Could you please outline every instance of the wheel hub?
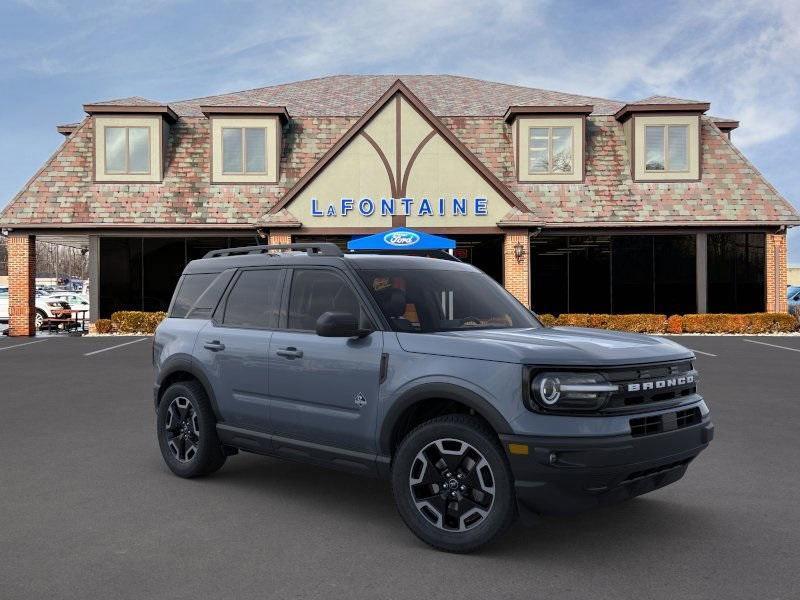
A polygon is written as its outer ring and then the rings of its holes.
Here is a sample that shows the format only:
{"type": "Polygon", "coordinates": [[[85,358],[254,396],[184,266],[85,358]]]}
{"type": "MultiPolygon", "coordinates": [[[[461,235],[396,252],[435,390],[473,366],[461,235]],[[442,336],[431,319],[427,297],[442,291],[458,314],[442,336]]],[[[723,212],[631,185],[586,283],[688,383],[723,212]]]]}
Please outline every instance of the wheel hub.
{"type": "Polygon", "coordinates": [[[493,505],[495,491],[494,476],[487,460],[474,446],[457,439],[443,438],[430,443],[419,452],[413,461],[409,481],[413,501],[417,509],[424,518],[438,528],[448,531],[465,531],[478,525],[487,517],[493,505]]]}
{"type": "Polygon", "coordinates": [[[186,397],[181,396],[172,400],[168,407],[164,421],[164,433],[167,446],[175,459],[181,462],[190,462],[197,453],[200,438],[198,417],[193,405],[186,397]]]}

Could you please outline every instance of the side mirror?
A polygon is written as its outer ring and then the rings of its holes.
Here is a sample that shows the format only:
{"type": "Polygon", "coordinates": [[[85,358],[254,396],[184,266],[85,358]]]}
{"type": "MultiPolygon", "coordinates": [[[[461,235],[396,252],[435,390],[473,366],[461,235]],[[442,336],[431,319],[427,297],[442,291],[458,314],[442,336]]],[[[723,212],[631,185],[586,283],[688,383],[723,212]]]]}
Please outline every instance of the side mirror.
{"type": "Polygon", "coordinates": [[[370,334],[372,330],[359,328],[357,317],[351,313],[337,312],[329,312],[322,313],[316,323],[316,334],[323,337],[363,337],[370,334]]]}

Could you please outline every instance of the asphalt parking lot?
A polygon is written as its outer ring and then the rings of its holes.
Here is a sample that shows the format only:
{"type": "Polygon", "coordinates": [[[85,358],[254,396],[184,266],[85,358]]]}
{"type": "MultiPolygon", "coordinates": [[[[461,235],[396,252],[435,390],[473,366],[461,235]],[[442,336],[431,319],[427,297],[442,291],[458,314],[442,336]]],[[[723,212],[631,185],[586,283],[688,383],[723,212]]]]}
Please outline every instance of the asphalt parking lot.
{"type": "Polygon", "coordinates": [[[701,388],[714,414],[717,438],[679,483],[617,506],[568,518],[547,518],[534,528],[519,526],[482,553],[466,556],[442,554],[426,547],[407,530],[395,512],[388,483],[246,454],[231,458],[222,470],[208,479],[185,481],[172,476],[163,464],[155,441],[151,391],[150,341],[146,338],[0,338],[0,555],[0,597],[5,598],[448,598],[563,598],[797,599],[800,587],[800,337],[682,337],[677,340],[698,352],[701,388]]]}

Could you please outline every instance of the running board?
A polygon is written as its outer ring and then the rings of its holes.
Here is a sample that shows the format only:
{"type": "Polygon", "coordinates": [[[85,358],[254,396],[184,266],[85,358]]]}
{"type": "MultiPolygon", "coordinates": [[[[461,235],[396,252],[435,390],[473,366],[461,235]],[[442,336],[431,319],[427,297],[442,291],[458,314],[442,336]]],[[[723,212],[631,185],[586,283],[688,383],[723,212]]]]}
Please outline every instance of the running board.
{"type": "Polygon", "coordinates": [[[245,451],[332,468],[365,475],[384,477],[386,472],[385,465],[388,461],[387,457],[310,442],[237,427],[225,424],[217,424],[217,433],[221,444],[245,451]]]}

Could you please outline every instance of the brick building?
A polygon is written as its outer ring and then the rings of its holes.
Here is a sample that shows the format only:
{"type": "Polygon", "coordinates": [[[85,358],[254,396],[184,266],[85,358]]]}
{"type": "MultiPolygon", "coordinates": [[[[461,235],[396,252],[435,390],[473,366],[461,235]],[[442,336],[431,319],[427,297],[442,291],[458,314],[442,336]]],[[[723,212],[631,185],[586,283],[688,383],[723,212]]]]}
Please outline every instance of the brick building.
{"type": "Polygon", "coordinates": [[[184,263],[212,249],[253,243],[322,240],[344,244],[352,237],[403,225],[455,238],[459,256],[488,272],[527,305],[540,312],[668,313],[786,311],[786,228],[800,223],[800,217],[730,141],[736,121],[708,116],[709,103],[658,96],[629,103],[450,76],[337,76],[165,104],[136,97],[84,105],[87,116],[82,122],[57,128],[67,139],[3,211],[0,220],[9,237],[11,334],[32,334],[31,301],[36,236],[89,249],[93,319],[121,309],[164,310],[184,263]]]}

